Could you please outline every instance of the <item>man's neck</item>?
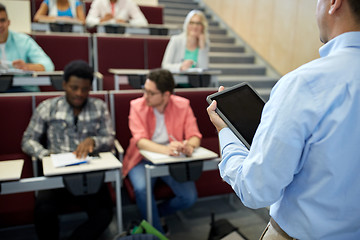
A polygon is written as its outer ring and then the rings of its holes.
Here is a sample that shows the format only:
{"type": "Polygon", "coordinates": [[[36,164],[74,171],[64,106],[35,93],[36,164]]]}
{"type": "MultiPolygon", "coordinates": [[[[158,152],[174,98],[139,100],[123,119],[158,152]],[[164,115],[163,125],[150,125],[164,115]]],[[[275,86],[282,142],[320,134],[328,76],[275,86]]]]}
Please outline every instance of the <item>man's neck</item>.
{"type": "Polygon", "coordinates": [[[6,34],[0,36],[0,44],[5,43],[6,43],[9,33],[8,31],[6,34]]]}

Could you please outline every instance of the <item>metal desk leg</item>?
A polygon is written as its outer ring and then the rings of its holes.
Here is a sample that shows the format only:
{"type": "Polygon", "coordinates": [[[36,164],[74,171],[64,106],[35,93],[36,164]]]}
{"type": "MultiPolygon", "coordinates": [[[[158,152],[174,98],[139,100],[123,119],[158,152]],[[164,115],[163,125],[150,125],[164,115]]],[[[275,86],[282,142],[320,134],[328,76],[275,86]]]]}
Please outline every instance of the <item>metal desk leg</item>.
{"type": "Polygon", "coordinates": [[[151,180],[151,166],[150,166],[146,164],[145,166],[146,182],[146,199],[147,213],[147,220],[151,225],[153,224],[152,219],[152,197],[151,180]]]}
{"type": "Polygon", "coordinates": [[[121,184],[120,171],[122,170],[114,170],[116,171],[115,176],[116,198],[116,207],[117,221],[117,225],[119,234],[123,232],[122,212],[121,197],[121,184]]]}
{"type": "Polygon", "coordinates": [[[120,80],[119,79],[119,75],[115,74],[114,79],[114,85],[115,83],[114,89],[116,90],[120,90],[119,84],[120,80]]]}

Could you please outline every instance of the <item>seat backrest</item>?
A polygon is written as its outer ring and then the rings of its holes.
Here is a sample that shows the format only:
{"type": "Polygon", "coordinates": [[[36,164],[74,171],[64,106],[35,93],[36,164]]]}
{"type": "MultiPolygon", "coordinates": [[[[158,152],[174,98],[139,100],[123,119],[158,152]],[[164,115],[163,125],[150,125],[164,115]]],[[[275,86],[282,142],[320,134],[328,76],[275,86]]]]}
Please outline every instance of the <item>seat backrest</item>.
{"type": "Polygon", "coordinates": [[[142,12],[147,20],[149,24],[163,24],[163,6],[151,6],[139,5],[139,7],[142,12]]]}
{"type": "Polygon", "coordinates": [[[63,70],[68,63],[73,60],[84,60],[92,66],[93,65],[92,61],[90,40],[91,42],[90,34],[81,34],[69,33],[65,34],[57,33],[46,34],[42,33],[32,33],[32,37],[52,60],[55,66],[55,70],[63,70]]]}
{"type": "Polygon", "coordinates": [[[0,94],[0,111],[2,116],[0,119],[0,133],[1,131],[0,145],[1,147],[0,154],[22,153],[21,146],[21,142],[23,134],[27,127],[32,114],[32,99],[31,95],[17,94],[0,94]]]}
{"type": "Polygon", "coordinates": [[[203,137],[201,145],[204,147],[209,149],[219,154],[219,148],[217,131],[211,122],[207,113],[206,109],[209,105],[206,100],[207,96],[217,91],[215,88],[194,88],[192,89],[176,89],[175,94],[183,97],[189,99],[192,108],[195,116],[197,120],[199,129],[203,137]]]}
{"type": "Polygon", "coordinates": [[[147,60],[148,66],[147,64],[148,69],[160,68],[161,66],[162,61],[167,45],[170,39],[171,38],[167,36],[167,37],[150,37],[146,39],[146,54],[147,60]]]}
{"type": "Polygon", "coordinates": [[[142,96],[143,94],[141,90],[124,90],[120,91],[110,91],[110,99],[111,113],[113,118],[113,122],[115,122],[116,138],[118,140],[125,151],[129,145],[129,141],[131,137],[131,133],[129,128],[128,119],[130,108],[130,101],[137,98],[142,96]]]}
{"type": "Polygon", "coordinates": [[[108,69],[112,68],[135,69],[145,69],[144,56],[145,52],[144,48],[145,44],[145,40],[142,38],[131,37],[127,37],[119,35],[111,34],[94,34],[94,46],[95,70],[105,75],[109,75],[108,69]]]}
{"type": "Polygon", "coordinates": [[[31,0],[31,21],[33,20],[34,16],[39,8],[41,4],[44,1],[42,0],[31,0]]]}

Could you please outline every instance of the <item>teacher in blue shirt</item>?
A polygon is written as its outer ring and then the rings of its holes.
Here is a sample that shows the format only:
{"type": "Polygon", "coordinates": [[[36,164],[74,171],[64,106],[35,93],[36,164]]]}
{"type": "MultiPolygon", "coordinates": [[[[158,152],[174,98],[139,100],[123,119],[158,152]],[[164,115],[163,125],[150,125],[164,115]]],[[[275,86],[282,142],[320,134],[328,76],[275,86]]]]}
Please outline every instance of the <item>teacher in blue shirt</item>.
{"type": "Polygon", "coordinates": [[[270,206],[271,220],[260,239],[268,239],[360,239],[360,157],[360,0],[318,0],[316,12],[321,41],[325,44],[320,48],[320,58],[304,65],[284,76],[273,89],[269,100],[264,107],[261,120],[249,151],[231,131],[215,112],[216,101],[208,107],[209,116],[219,133],[222,157],[219,167],[222,178],[231,185],[236,193],[245,205],[251,208],[259,208],[270,206]]]}

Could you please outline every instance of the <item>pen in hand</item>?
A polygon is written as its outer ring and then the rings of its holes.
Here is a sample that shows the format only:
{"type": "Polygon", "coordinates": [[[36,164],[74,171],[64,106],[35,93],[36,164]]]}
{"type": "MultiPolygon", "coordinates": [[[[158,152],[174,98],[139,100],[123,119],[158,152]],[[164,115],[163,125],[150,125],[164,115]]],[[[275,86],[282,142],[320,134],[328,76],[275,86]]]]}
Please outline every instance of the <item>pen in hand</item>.
{"type": "MultiPolygon", "coordinates": [[[[172,153],[176,156],[178,156],[180,154],[179,151],[180,150],[181,152],[181,149],[179,149],[179,146],[174,146],[174,147],[178,148],[172,151],[172,153]]],[[[174,136],[170,134],[169,136],[171,140],[178,143],[179,142],[174,136]]],[[[182,148],[181,146],[180,148],[182,148]]]]}

